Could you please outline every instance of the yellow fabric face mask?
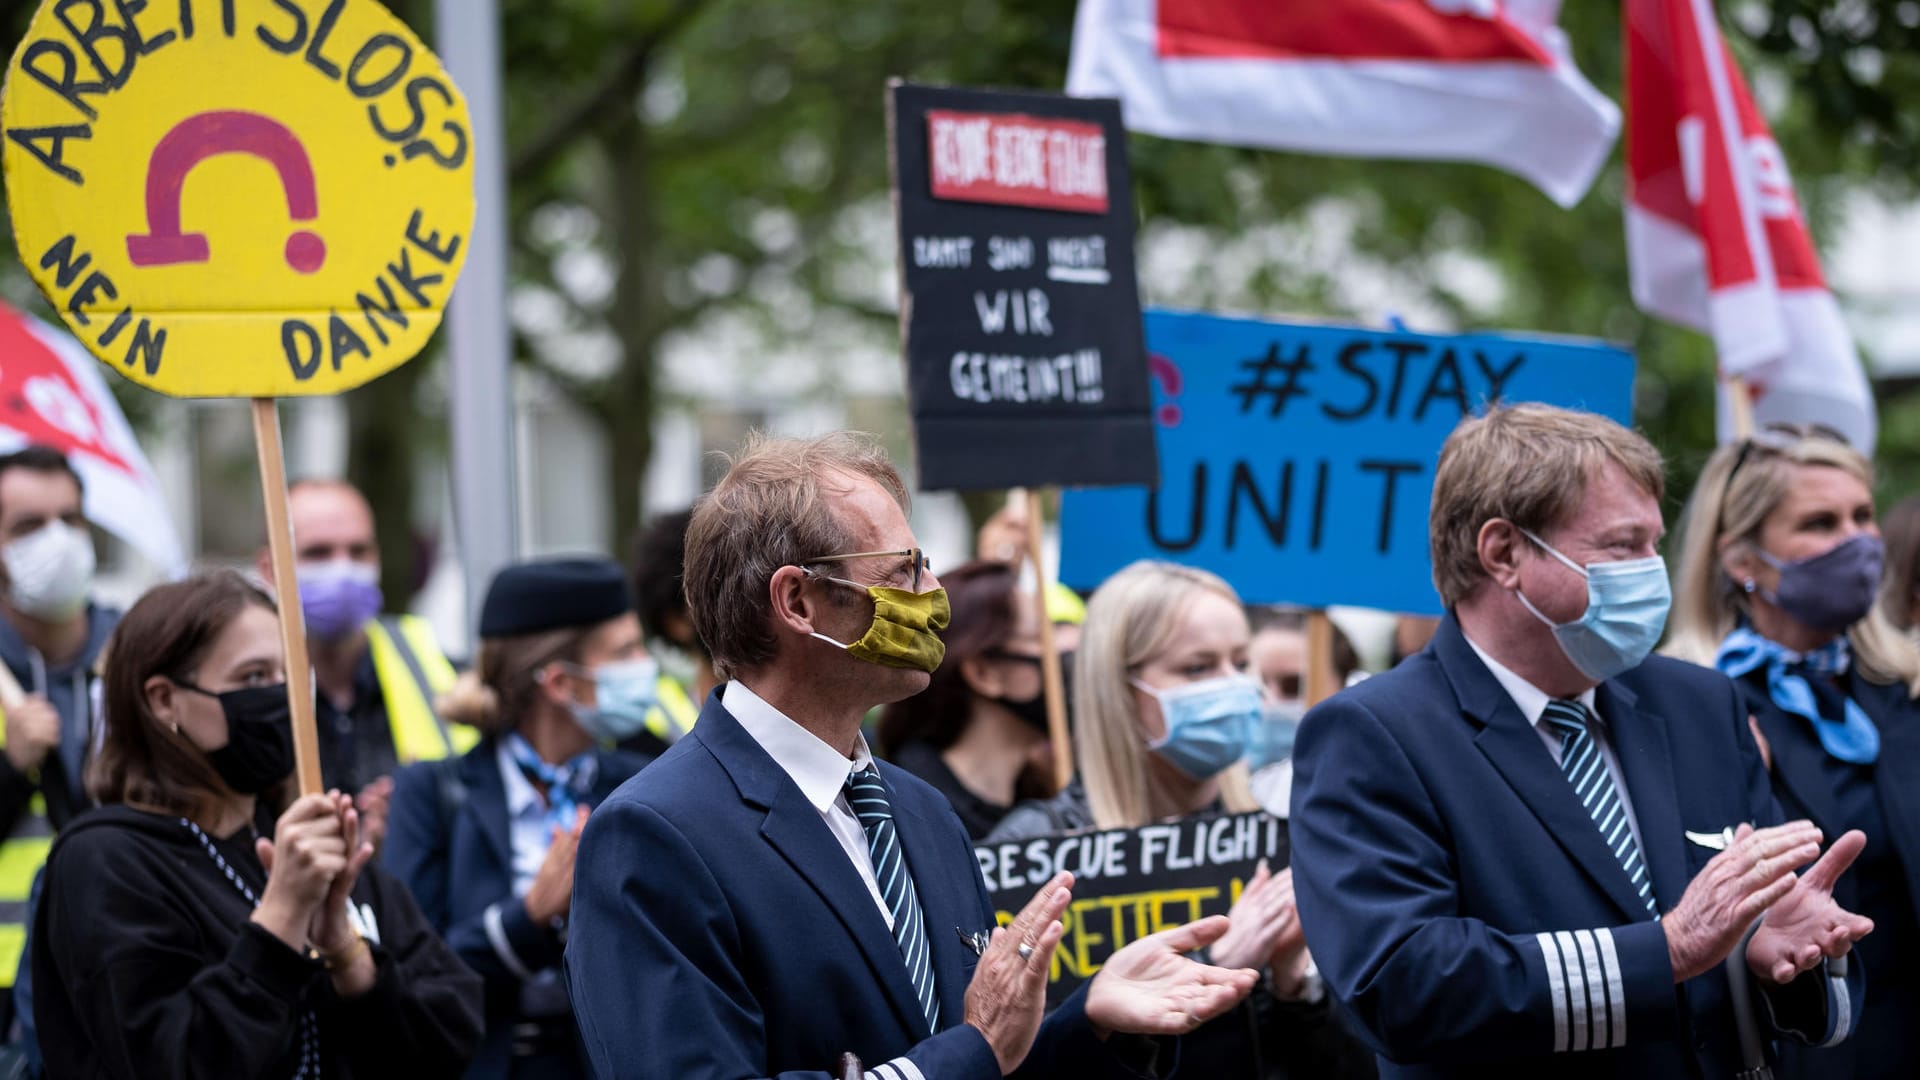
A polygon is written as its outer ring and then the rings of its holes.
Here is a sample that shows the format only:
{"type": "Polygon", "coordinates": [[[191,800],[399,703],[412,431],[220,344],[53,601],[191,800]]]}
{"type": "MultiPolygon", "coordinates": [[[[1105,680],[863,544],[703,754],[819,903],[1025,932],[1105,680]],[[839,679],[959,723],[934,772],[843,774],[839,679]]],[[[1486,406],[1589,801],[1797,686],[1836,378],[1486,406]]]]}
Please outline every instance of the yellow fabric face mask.
{"type": "Polygon", "coordinates": [[[864,592],[874,603],[874,616],[869,628],[859,639],[849,644],[816,632],[810,636],[840,647],[858,659],[883,666],[932,672],[940,666],[945,654],[945,646],[936,633],[950,625],[950,607],[946,591],[942,587],[923,593],[890,587],[866,586],[844,579],[819,575],[825,580],[864,592]]]}

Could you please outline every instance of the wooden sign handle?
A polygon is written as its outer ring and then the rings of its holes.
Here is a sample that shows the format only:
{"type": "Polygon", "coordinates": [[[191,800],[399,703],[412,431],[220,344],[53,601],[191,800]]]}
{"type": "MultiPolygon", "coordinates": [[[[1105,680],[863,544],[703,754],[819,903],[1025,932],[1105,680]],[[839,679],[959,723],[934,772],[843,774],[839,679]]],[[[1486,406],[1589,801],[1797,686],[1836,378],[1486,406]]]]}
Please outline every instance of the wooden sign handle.
{"type": "Polygon", "coordinates": [[[324,792],[317,738],[314,692],[298,586],[281,435],[276,398],[256,398],[252,400],[254,424],[275,589],[277,594],[300,795],[324,792]]]}
{"type": "Polygon", "coordinates": [[[1039,489],[1029,489],[1027,493],[1028,553],[1034,571],[1035,589],[1034,602],[1038,613],[1044,695],[1047,707],[1048,727],[1054,762],[1054,784],[1056,791],[1065,788],[1071,781],[1074,769],[1072,748],[1067,719],[1066,694],[1053,623],[1047,603],[1051,580],[1043,555],[1043,501],[1039,489]]]}
{"type": "Polygon", "coordinates": [[[1309,707],[1319,704],[1340,690],[1333,660],[1333,626],[1326,612],[1322,610],[1308,612],[1306,626],[1306,642],[1307,646],[1305,687],[1306,703],[1309,707]]]}
{"type": "Polygon", "coordinates": [[[1751,390],[1745,378],[1737,375],[1726,377],[1725,382],[1733,434],[1736,439],[1744,439],[1752,435],[1755,425],[1751,390]]]}

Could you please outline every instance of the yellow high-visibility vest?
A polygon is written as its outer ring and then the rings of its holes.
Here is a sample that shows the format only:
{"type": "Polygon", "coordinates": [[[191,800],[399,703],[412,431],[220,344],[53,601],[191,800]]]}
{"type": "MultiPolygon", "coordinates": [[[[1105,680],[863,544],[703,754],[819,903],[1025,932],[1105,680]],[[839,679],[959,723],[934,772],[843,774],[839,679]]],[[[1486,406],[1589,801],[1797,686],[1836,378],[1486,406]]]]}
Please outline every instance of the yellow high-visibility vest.
{"type": "MultiPolygon", "coordinates": [[[[33,880],[49,854],[54,835],[43,796],[36,789],[26,810],[0,845],[0,990],[10,989],[14,984],[26,938],[29,914],[28,903],[33,880]]],[[[6,744],[4,710],[0,710],[0,752],[6,744]]],[[[48,754],[58,768],[57,747],[48,754]]]]}
{"type": "Polygon", "coordinates": [[[671,744],[690,731],[698,715],[698,709],[680,683],[664,673],[656,681],[657,703],[648,710],[645,720],[646,730],[664,743],[671,744]]]}
{"type": "Polygon", "coordinates": [[[381,688],[398,759],[402,765],[456,756],[472,748],[479,740],[479,733],[470,727],[445,723],[433,707],[434,698],[452,687],[458,674],[439,648],[425,619],[415,616],[382,617],[365,628],[376,673],[381,688]]]}

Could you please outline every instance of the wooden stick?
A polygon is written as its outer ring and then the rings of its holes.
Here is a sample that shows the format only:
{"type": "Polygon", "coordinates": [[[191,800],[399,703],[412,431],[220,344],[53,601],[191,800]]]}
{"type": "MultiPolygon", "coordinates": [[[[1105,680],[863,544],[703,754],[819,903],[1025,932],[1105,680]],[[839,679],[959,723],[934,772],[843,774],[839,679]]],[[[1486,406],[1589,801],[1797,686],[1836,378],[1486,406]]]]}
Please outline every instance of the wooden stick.
{"type": "Polygon", "coordinates": [[[1029,489],[1027,493],[1028,544],[1035,582],[1035,603],[1039,617],[1043,686],[1047,706],[1048,728],[1054,759],[1055,790],[1064,789],[1073,777],[1073,753],[1067,721],[1066,698],[1059,653],[1047,601],[1051,581],[1043,555],[1043,503],[1039,489],[1029,489]]]}
{"type": "Polygon", "coordinates": [[[1742,439],[1749,437],[1755,429],[1753,406],[1751,391],[1744,377],[1735,375],[1725,378],[1725,385],[1728,396],[1730,416],[1735,438],[1742,439]]]}
{"type": "Polygon", "coordinates": [[[276,399],[254,398],[253,417],[266,517],[290,702],[297,774],[301,795],[324,792],[317,740],[314,693],[297,580],[288,493],[276,399]]]}
{"type": "Polygon", "coordinates": [[[1307,646],[1305,692],[1307,706],[1317,705],[1340,690],[1333,662],[1333,626],[1326,611],[1316,610],[1308,613],[1306,627],[1307,646]]]}

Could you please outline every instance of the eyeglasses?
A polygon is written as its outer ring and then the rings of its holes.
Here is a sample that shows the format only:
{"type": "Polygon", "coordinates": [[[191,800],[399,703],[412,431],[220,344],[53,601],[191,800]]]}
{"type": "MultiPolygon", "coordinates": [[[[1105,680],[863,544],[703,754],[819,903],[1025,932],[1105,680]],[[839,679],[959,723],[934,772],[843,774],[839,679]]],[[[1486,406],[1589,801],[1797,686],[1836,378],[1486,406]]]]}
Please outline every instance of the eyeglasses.
{"type": "Polygon", "coordinates": [[[930,563],[920,547],[901,550],[861,552],[826,556],[806,560],[798,565],[809,567],[823,563],[838,562],[870,558],[898,558],[910,561],[910,592],[919,593],[922,574],[930,571],[930,563]]]}

